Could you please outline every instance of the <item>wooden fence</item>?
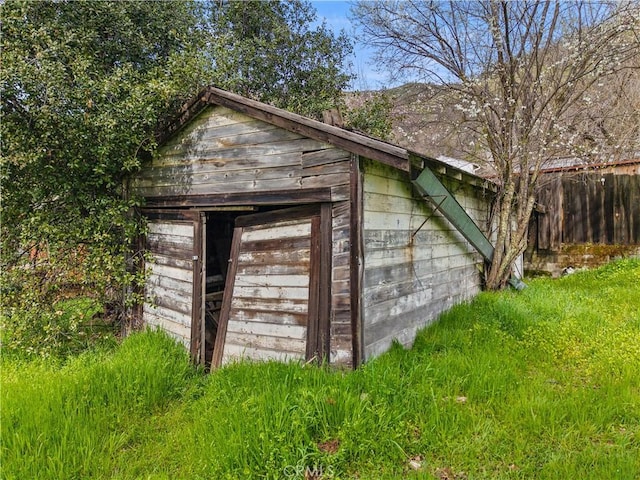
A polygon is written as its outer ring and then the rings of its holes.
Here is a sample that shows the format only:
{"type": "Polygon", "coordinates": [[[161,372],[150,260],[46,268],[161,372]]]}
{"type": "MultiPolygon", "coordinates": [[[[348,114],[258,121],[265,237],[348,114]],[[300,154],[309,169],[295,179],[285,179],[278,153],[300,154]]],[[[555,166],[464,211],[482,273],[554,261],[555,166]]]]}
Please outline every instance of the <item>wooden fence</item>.
{"type": "Polygon", "coordinates": [[[558,251],[562,245],[579,244],[640,245],[640,175],[614,174],[594,171],[577,173],[549,173],[543,175],[543,186],[538,197],[538,203],[541,211],[536,211],[532,217],[529,232],[529,250],[537,250],[558,251]]]}

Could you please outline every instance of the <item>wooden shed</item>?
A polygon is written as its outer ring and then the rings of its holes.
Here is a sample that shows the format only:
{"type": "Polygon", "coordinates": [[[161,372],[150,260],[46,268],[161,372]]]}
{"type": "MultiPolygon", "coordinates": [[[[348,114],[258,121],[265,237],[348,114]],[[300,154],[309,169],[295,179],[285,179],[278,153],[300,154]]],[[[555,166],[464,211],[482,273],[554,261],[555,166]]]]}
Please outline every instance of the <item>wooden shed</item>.
{"type": "Polygon", "coordinates": [[[145,291],[145,302],[140,313],[144,324],[161,327],[184,343],[198,361],[215,366],[244,357],[252,359],[321,359],[335,365],[354,366],[385,351],[394,340],[410,346],[417,332],[452,305],[470,299],[480,290],[483,259],[473,246],[488,228],[493,185],[481,178],[391,144],[307,118],[209,86],[184,108],[165,132],[158,152],[130,182],[130,190],[146,199],[142,213],[149,220],[145,246],[153,260],[146,265],[150,272],[145,291]],[[430,186],[418,185],[427,173],[430,186]]]}
{"type": "Polygon", "coordinates": [[[525,268],[532,272],[545,272],[558,277],[567,267],[595,267],[618,257],[640,256],[640,158],[604,162],[600,163],[570,158],[558,160],[541,171],[540,180],[541,188],[537,197],[538,207],[532,216],[529,228],[528,248],[525,257],[525,268]]]}

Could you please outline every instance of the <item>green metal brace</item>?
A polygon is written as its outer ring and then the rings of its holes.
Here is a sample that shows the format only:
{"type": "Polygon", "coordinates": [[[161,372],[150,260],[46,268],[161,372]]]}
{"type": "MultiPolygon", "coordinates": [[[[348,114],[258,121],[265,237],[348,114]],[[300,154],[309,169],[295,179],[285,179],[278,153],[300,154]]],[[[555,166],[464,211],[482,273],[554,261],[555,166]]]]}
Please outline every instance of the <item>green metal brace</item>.
{"type": "MultiPolygon", "coordinates": [[[[429,167],[425,165],[419,175],[412,181],[421,195],[429,199],[433,204],[444,216],[484,258],[488,262],[492,261],[494,251],[494,247],[484,234],[458,202],[453,195],[442,183],[429,167]],[[435,201],[436,197],[439,201],[435,201]]],[[[517,290],[521,290],[525,288],[526,284],[514,276],[512,276],[509,281],[510,285],[517,290]]]]}

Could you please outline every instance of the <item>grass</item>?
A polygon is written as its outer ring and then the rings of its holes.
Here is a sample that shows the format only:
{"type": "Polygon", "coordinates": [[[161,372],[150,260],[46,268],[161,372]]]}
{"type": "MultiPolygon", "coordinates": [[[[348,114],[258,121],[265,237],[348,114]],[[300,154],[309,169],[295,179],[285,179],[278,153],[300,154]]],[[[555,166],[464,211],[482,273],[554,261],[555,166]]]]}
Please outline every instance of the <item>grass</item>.
{"type": "Polygon", "coordinates": [[[187,353],[156,331],[133,335],[116,349],[96,351],[62,363],[5,359],[2,364],[0,476],[4,479],[49,478],[173,479],[300,478],[320,478],[523,479],[640,479],[640,261],[628,260],[556,280],[537,279],[523,292],[482,293],[474,302],[451,309],[432,327],[420,333],[412,349],[395,348],[352,373],[292,364],[237,364],[207,375],[189,365],[187,353]]]}

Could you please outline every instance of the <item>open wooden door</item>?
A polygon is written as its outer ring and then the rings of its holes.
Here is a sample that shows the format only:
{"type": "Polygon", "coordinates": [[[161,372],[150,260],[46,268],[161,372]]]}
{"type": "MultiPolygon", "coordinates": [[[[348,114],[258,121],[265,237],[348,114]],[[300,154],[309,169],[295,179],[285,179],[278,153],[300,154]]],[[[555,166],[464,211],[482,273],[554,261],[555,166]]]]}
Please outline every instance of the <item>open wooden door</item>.
{"type": "Polygon", "coordinates": [[[202,224],[199,212],[189,211],[146,210],[142,212],[148,220],[148,233],[146,239],[146,251],[151,254],[151,262],[146,265],[151,272],[146,281],[142,319],[146,325],[159,327],[183,343],[190,351],[195,362],[201,358],[202,330],[202,224]]]}
{"type": "Polygon", "coordinates": [[[259,360],[276,359],[280,360],[322,358],[328,353],[331,256],[331,209],[317,206],[286,209],[237,217],[235,226],[223,301],[213,357],[213,367],[242,357],[259,360]]]}

